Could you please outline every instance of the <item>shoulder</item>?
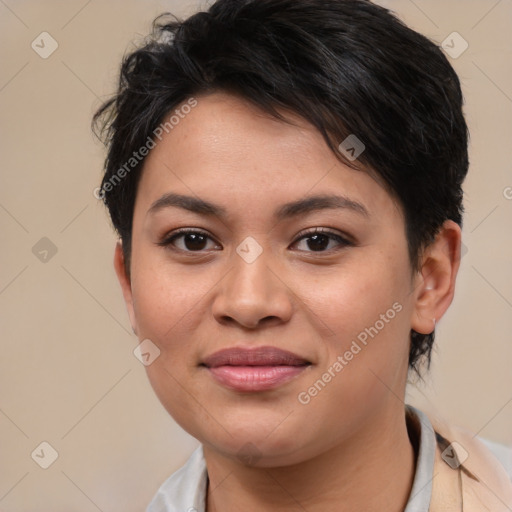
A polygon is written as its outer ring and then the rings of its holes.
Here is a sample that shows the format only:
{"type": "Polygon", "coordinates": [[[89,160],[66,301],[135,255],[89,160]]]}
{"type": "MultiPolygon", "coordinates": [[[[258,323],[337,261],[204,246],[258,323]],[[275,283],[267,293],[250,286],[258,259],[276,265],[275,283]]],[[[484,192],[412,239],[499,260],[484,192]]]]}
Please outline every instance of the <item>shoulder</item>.
{"type": "Polygon", "coordinates": [[[460,467],[462,474],[464,493],[463,503],[468,505],[468,510],[479,510],[478,504],[492,505],[493,512],[512,510],[512,479],[511,462],[512,450],[506,446],[480,438],[468,430],[437,420],[431,420],[436,433],[441,436],[443,442],[436,453],[436,470],[439,474],[440,484],[437,489],[441,489],[443,480],[447,483],[454,479],[452,470],[460,467]]]}
{"type": "Polygon", "coordinates": [[[483,438],[478,437],[477,439],[486,447],[489,452],[493,454],[496,459],[501,463],[510,479],[512,480],[512,448],[483,438]]]}
{"type": "Polygon", "coordinates": [[[461,452],[460,456],[467,460],[463,464],[464,466],[478,468],[484,474],[492,475],[505,483],[512,481],[512,448],[480,437],[467,430],[455,425],[449,425],[444,422],[441,423],[433,421],[433,425],[436,431],[440,433],[453,444],[457,443],[456,450],[461,452]]]}
{"type": "Polygon", "coordinates": [[[183,467],[182,467],[174,473],[162,484],[146,510],[146,512],[187,512],[189,511],[200,512],[204,511],[207,482],[207,473],[202,446],[199,446],[191,455],[183,467]]]}

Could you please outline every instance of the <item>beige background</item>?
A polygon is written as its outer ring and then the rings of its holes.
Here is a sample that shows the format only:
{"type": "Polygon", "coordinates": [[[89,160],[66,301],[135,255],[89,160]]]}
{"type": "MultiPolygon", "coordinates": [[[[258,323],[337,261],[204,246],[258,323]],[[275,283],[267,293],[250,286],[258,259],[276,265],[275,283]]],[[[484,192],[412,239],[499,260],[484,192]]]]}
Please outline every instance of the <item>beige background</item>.
{"type": "MultiPolygon", "coordinates": [[[[200,3],[180,1],[56,1],[0,0],[1,63],[0,89],[1,127],[1,159],[0,217],[2,256],[0,268],[1,346],[0,373],[0,510],[11,512],[117,511],[132,512],[143,510],[161,482],[184,462],[197,442],[182,431],[163,410],[146,380],[144,369],[131,352],[138,343],[131,331],[111,262],[115,238],[102,205],[91,193],[99,183],[104,152],[89,130],[91,115],[104,97],[113,92],[120,58],[149,30],[152,19],[163,10],[190,15],[200,3]],[[42,31],[48,31],[60,46],[48,59],[42,59],[31,47],[31,43],[42,31]],[[43,440],[53,445],[59,458],[45,471],[30,456],[43,440]],[[58,252],[44,264],[31,250],[42,237],[50,238],[58,252]]],[[[389,0],[381,3],[395,10],[406,23],[440,43],[455,30],[469,42],[469,49],[452,61],[462,80],[471,135],[471,166],[466,185],[464,242],[468,250],[463,258],[456,297],[449,313],[438,325],[437,346],[432,372],[424,384],[410,388],[409,400],[430,412],[434,408],[445,417],[488,438],[512,445],[512,242],[512,185],[512,67],[512,3],[508,1],[389,0]]]]}

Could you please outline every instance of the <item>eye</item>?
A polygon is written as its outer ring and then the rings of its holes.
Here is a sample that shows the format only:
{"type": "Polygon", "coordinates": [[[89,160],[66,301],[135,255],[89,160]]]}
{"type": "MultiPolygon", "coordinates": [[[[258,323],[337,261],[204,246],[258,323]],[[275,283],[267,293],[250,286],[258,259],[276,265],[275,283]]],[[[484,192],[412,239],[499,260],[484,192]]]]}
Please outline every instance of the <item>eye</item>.
{"type": "Polygon", "coordinates": [[[186,252],[201,252],[205,250],[218,249],[222,247],[214,241],[206,232],[198,230],[194,230],[186,228],[182,228],[166,236],[162,241],[157,243],[157,245],[166,247],[168,246],[172,246],[177,249],[186,252]]]}
{"type": "Polygon", "coordinates": [[[339,234],[320,228],[316,228],[316,229],[303,234],[292,244],[299,246],[298,250],[310,252],[328,252],[337,247],[340,248],[353,245],[354,244],[339,234]]]}

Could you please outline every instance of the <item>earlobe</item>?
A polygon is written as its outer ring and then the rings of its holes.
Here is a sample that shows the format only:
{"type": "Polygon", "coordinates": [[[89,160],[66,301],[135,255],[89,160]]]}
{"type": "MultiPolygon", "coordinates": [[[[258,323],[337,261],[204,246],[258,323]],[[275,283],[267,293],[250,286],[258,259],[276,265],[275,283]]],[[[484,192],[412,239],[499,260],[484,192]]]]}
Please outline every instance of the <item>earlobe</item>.
{"type": "Polygon", "coordinates": [[[132,288],[128,270],[126,267],[122,245],[122,241],[117,241],[114,254],[114,266],[122,291],[133,332],[137,335],[137,325],[133,302],[132,288]]]}
{"type": "Polygon", "coordinates": [[[453,221],[449,220],[444,223],[435,240],[424,252],[422,265],[415,281],[415,303],[410,327],[420,334],[429,334],[434,330],[435,325],[444,314],[453,300],[457,273],[460,265],[461,228],[453,221]]]}

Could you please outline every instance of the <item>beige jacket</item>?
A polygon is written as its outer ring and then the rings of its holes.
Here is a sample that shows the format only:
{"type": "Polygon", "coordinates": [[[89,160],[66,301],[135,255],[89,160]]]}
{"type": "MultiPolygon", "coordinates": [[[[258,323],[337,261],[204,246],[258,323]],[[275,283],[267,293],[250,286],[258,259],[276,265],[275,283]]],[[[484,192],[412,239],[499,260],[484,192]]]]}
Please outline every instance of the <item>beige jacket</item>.
{"type": "Polygon", "coordinates": [[[433,422],[431,418],[432,425],[436,433],[438,444],[435,456],[431,502],[429,512],[512,512],[512,483],[504,468],[484,444],[468,432],[456,427],[452,427],[438,420],[433,422]]]}

